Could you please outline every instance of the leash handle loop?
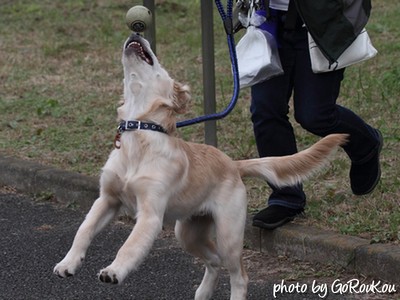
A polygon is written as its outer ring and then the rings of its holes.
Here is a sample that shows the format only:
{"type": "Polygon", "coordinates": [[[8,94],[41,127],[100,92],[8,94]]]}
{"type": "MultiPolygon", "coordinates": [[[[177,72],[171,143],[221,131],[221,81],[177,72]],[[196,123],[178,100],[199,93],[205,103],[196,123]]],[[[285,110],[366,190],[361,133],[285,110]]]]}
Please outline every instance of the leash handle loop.
{"type": "Polygon", "coordinates": [[[215,0],[215,3],[219,12],[224,23],[225,29],[227,35],[227,39],[229,50],[232,69],[234,85],[233,88],[233,94],[229,104],[222,112],[215,113],[198,117],[192,119],[181,121],[176,124],[177,128],[212,120],[216,120],[221,119],[227,116],[233,109],[236,105],[240,89],[239,76],[237,59],[235,43],[233,35],[233,23],[232,19],[233,13],[233,0],[227,0],[227,11],[225,12],[224,8],[220,0],[215,0]]]}

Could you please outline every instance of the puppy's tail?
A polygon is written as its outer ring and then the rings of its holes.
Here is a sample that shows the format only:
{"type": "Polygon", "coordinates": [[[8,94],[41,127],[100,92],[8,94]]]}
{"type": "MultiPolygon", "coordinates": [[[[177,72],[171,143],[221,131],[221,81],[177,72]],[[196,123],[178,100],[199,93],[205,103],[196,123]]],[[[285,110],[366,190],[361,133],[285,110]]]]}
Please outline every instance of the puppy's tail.
{"type": "Polygon", "coordinates": [[[277,157],[268,157],[256,159],[244,160],[236,161],[237,166],[242,177],[258,177],[266,180],[273,185],[279,187],[290,185],[294,185],[304,180],[323,167],[328,161],[330,156],[335,153],[338,147],[346,143],[348,135],[346,134],[331,134],[322,139],[309,148],[298,153],[292,155],[277,157]]]}

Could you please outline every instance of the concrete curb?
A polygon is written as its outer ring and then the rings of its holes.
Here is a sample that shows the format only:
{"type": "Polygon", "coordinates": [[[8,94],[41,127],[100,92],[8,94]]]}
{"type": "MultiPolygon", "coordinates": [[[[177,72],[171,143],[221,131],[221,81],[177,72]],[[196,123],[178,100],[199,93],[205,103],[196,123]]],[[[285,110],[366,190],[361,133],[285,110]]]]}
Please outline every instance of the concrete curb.
{"type": "Polygon", "coordinates": [[[98,197],[99,191],[99,185],[97,179],[72,172],[65,171],[43,165],[33,162],[21,160],[11,157],[7,157],[0,155],[0,168],[1,172],[0,181],[0,186],[8,185],[14,187],[20,191],[33,194],[51,193],[60,202],[73,205],[78,204],[82,209],[87,210],[90,208],[94,200],[98,197]]]}
{"type": "MultiPolygon", "coordinates": [[[[321,230],[296,224],[289,224],[271,231],[263,230],[251,226],[251,217],[249,216],[246,226],[245,237],[245,243],[249,248],[273,255],[283,255],[305,261],[338,265],[346,268],[351,271],[395,284],[400,284],[400,246],[383,244],[370,244],[368,240],[356,237],[341,235],[333,232],[321,230]]],[[[14,158],[0,155],[0,186],[11,186],[22,192],[34,194],[50,193],[55,196],[58,201],[62,203],[79,205],[81,209],[87,211],[98,196],[98,179],[71,172],[65,171],[35,163],[14,158]]]]}
{"type": "Polygon", "coordinates": [[[380,244],[371,244],[368,240],[356,237],[343,235],[329,231],[317,229],[297,224],[288,224],[272,231],[262,230],[252,227],[249,219],[246,227],[245,238],[247,245],[252,249],[257,249],[265,253],[273,255],[283,255],[304,261],[335,265],[343,267],[350,271],[367,276],[396,284],[400,284],[400,248],[398,245],[380,244]]]}

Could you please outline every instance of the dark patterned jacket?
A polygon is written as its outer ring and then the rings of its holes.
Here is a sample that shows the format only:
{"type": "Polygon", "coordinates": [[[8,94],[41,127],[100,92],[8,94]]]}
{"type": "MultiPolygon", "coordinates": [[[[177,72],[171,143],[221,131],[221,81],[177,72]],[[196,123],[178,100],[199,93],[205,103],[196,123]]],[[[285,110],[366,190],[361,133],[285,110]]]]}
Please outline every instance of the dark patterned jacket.
{"type": "Polygon", "coordinates": [[[339,57],[352,43],[363,29],[367,23],[371,12],[371,0],[294,0],[297,10],[311,35],[321,51],[331,63],[334,63],[339,57]]]}

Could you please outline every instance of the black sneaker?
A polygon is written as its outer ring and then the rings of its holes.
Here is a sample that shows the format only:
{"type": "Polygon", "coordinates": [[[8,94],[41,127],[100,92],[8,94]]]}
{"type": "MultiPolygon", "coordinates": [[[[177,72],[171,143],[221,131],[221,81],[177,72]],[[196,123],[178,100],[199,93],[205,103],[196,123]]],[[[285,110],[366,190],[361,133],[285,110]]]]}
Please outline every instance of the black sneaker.
{"type": "Polygon", "coordinates": [[[350,172],[350,180],[352,192],[356,195],[365,195],[373,191],[379,181],[381,176],[380,159],[380,154],[382,149],[383,143],[383,138],[379,130],[375,130],[378,136],[379,142],[379,146],[375,154],[359,162],[352,162],[350,172]]]}
{"type": "Polygon", "coordinates": [[[302,213],[305,209],[293,209],[286,207],[278,205],[271,205],[257,213],[253,218],[253,226],[265,229],[271,230],[281,226],[291,221],[293,221],[296,216],[302,213]]]}

